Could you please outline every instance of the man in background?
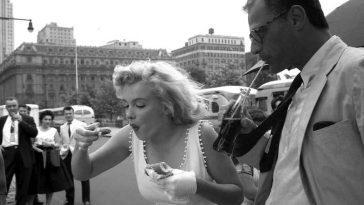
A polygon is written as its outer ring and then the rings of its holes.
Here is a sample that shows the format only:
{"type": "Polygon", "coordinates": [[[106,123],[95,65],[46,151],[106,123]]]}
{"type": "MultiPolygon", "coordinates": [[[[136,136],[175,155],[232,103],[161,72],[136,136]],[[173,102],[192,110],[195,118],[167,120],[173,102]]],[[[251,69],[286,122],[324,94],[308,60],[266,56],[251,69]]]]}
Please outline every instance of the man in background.
{"type": "MultiPolygon", "coordinates": [[[[86,123],[80,121],[76,119],[74,119],[74,109],[70,106],[66,106],[63,111],[66,121],[60,128],[60,135],[62,139],[63,149],[67,146],[67,151],[66,151],[62,153],[62,157],[70,174],[72,175],[71,164],[72,154],[74,149],[75,143],[75,139],[74,141],[73,136],[77,128],[84,127],[86,126],[86,123]]],[[[89,180],[85,181],[81,181],[82,189],[82,200],[84,205],[90,205],[90,184],[89,180]]],[[[75,192],[74,185],[73,187],[67,190],[66,191],[66,200],[65,205],[74,205],[74,198],[75,192]]]]}
{"type": "Polygon", "coordinates": [[[10,97],[5,100],[5,105],[9,115],[0,117],[0,139],[5,166],[6,182],[8,191],[14,173],[16,177],[16,205],[26,205],[28,190],[32,171],[32,167],[34,162],[34,154],[32,150],[31,138],[35,138],[38,132],[33,118],[28,116],[19,114],[18,100],[14,97],[10,97]]]}
{"type": "Polygon", "coordinates": [[[278,96],[273,98],[273,100],[271,102],[271,107],[273,111],[276,110],[276,109],[279,105],[284,99],[285,98],[281,95],[278,96]]]}
{"type": "Polygon", "coordinates": [[[31,108],[31,107],[25,104],[21,104],[20,106],[19,104],[19,112],[20,114],[30,116],[31,108]]]}

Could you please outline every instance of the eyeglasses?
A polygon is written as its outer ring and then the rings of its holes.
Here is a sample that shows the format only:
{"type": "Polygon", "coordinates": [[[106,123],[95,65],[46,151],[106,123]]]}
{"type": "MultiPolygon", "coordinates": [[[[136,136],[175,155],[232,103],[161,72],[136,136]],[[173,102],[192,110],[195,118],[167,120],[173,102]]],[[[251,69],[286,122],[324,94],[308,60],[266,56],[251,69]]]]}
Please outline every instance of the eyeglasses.
{"type": "Polygon", "coordinates": [[[278,19],[280,18],[288,12],[288,10],[285,10],[274,17],[269,21],[268,21],[263,25],[260,26],[256,28],[251,30],[249,35],[250,39],[255,41],[259,43],[262,43],[264,39],[265,34],[268,28],[268,26],[278,19]]]}

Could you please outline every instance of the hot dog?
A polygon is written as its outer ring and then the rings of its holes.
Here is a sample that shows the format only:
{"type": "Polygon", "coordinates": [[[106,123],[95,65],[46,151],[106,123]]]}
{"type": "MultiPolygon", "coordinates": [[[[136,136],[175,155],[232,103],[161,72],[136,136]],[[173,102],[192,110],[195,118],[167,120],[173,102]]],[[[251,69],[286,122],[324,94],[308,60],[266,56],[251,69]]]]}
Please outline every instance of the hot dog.
{"type": "Polygon", "coordinates": [[[146,166],[145,171],[146,175],[156,180],[165,178],[173,175],[172,171],[173,169],[164,162],[159,162],[161,163],[151,164],[146,166]]]}

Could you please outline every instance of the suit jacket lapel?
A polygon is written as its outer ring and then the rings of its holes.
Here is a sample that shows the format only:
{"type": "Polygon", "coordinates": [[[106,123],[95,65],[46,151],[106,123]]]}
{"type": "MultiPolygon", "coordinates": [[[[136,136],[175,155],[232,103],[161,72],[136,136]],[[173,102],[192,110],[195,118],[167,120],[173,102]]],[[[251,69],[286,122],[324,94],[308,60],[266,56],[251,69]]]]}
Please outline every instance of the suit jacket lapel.
{"type": "MultiPolygon", "coordinates": [[[[329,49],[332,52],[328,52],[323,58],[324,60],[318,66],[320,67],[318,73],[311,81],[308,89],[313,88],[309,92],[307,96],[307,100],[304,102],[302,115],[301,113],[300,118],[300,123],[299,121],[300,130],[307,130],[307,127],[312,115],[312,113],[321,94],[327,82],[327,77],[334,68],[347,46],[341,41],[338,38],[329,49]]],[[[303,136],[307,133],[301,132],[299,137],[301,146],[302,147],[303,136]]],[[[301,152],[301,148],[299,151],[301,152]]]]}
{"type": "Polygon", "coordinates": [[[3,116],[5,117],[1,117],[0,120],[0,144],[2,144],[3,134],[3,128],[7,118],[7,116],[3,116]]]}

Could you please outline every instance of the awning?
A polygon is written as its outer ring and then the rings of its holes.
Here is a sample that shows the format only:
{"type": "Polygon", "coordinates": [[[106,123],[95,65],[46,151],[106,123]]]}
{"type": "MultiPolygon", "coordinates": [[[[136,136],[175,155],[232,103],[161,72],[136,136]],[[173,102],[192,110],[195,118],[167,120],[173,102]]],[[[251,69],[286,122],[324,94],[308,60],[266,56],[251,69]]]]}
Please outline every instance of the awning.
{"type": "Polygon", "coordinates": [[[326,16],[330,29],[331,33],[338,36],[346,43],[351,46],[356,47],[364,47],[364,5],[364,0],[350,0],[340,6],[326,16]]]}

